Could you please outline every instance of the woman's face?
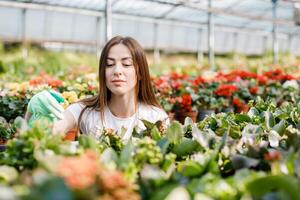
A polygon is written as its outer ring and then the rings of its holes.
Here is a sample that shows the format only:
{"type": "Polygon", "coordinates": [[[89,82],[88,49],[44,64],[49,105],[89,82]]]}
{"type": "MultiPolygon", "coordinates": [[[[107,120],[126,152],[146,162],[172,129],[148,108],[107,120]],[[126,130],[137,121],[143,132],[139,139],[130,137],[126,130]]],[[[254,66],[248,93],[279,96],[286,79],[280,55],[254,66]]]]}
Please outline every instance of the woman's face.
{"type": "Polygon", "coordinates": [[[111,91],[113,95],[125,95],[123,94],[135,95],[135,87],[137,83],[136,71],[134,66],[133,63],[132,56],[129,50],[125,45],[121,44],[118,44],[110,48],[106,62],[105,74],[106,78],[106,84],[107,88],[111,91]]]}

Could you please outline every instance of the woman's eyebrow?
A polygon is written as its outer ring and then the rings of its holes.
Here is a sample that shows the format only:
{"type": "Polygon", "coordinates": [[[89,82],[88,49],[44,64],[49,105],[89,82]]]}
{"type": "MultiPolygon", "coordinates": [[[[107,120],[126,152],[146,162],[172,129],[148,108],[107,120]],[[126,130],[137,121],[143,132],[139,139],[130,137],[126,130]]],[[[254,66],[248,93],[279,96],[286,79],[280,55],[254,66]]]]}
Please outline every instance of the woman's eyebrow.
{"type": "MultiPolygon", "coordinates": [[[[120,59],[123,61],[126,60],[130,60],[128,59],[132,60],[132,57],[125,57],[120,59]]],[[[107,60],[110,60],[115,61],[115,59],[110,57],[107,57],[107,60]]]]}
{"type": "Polygon", "coordinates": [[[120,60],[130,60],[128,59],[132,60],[132,57],[125,57],[120,60]]]}

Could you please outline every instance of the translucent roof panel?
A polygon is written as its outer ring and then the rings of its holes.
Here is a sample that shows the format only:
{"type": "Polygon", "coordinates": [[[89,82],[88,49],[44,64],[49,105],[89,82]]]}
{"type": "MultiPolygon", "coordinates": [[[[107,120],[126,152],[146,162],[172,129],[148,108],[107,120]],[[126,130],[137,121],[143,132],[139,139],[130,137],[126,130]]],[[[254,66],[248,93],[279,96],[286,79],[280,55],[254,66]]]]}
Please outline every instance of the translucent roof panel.
{"type": "Polygon", "coordinates": [[[113,12],[130,14],[157,18],[161,16],[172,8],[172,5],[163,4],[155,3],[157,2],[146,1],[126,0],[117,0],[113,5],[113,12]]]}
{"type": "MultiPolygon", "coordinates": [[[[165,46],[172,46],[173,40],[177,39],[179,44],[187,43],[194,44],[195,40],[187,41],[183,37],[189,37],[189,34],[183,34],[184,30],[192,33],[196,36],[199,29],[207,29],[208,11],[213,12],[213,21],[215,24],[216,36],[218,31],[224,31],[225,39],[228,32],[233,33],[238,32],[251,34],[255,32],[260,36],[267,35],[272,35],[273,22],[272,17],[272,10],[273,6],[271,0],[212,0],[212,9],[208,10],[208,0],[111,0],[113,24],[113,33],[126,33],[130,35],[134,35],[138,31],[140,35],[146,35],[153,42],[154,29],[153,26],[154,21],[159,23],[159,41],[166,37],[169,41],[165,46]],[[168,28],[167,24],[177,27],[168,28]],[[174,39],[169,35],[174,32],[174,39]],[[164,30],[167,35],[163,36],[164,30]],[[143,34],[143,30],[148,33],[143,34]]],[[[60,39],[56,35],[64,39],[73,40],[79,38],[83,41],[91,41],[96,34],[96,30],[95,26],[100,26],[101,32],[105,30],[105,20],[101,19],[98,25],[99,18],[95,20],[95,15],[85,13],[95,13],[103,15],[105,10],[106,0],[0,0],[5,7],[9,7],[9,3],[23,5],[11,5],[12,9],[12,13],[16,19],[13,24],[17,24],[16,27],[9,26],[5,20],[0,21],[0,25],[10,30],[17,32],[14,36],[20,35],[21,29],[19,25],[22,17],[21,7],[32,5],[36,11],[27,13],[28,20],[33,22],[38,25],[27,28],[28,36],[40,36],[44,31],[50,39],[60,39]],[[56,30],[57,28],[71,26],[73,29],[68,29],[56,30]],[[46,23],[50,26],[49,30],[43,30],[46,23]],[[53,7],[68,8],[75,8],[73,9],[52,9],[53,7]],[[64,10],[68,10],[66,15],[61,14],[64,10]],[[94,11],[92,12],[80,12],[83,10],[94,11]],[[42,5],[50,5],[52,8],[48,8],[42,5]],[[82,18],[78,15],[82,15],[89,16],[82,18]],[[90,29],[90,33],[84,32],[90,29]],[[43,10],[50,13],[41,12],[43,10]],[[16,10],[12,8],[20,8],[16,10]],[[45,22],[47,18],[49,22],[45,22]]],[[[286,37],[293,34],[300,36],[300,26],[296,26],[294,22],[294,0],[278,0],[277,13],[277,18],[278,32],[286,37]]],[[[225,51],[229,49],[222,49],[220,44],[220,51],[225,51]]],[[[8,15],[6,10],[1,16],[8,15]]],[[[192,47],[193,49],[197,48],[197,45],[192,47]]],[[[149,42],[148,46],[152,46],[149,42]]],[[[7,33],[0,33],[4,35],[7,33]]]]}
{"type": "Polygon", "coordinates": [[[168,14],[165,18],[169,19],[173,19],[189,21],[201,23],[206,23],[207,21],[207,14],[206,12],[184,7],[176,7],[173,11],[168,14]]]}
{"type": "Polygon", "coordinates": [[[232,16],[216,15],[214,18],[214,23],[217,25],[231,26],[236,27],[240,27],[244,25],[245,23],[249,22],[249,20],[244,18],[232,16]]]}
{"type": "MultiPolygon", "coordinates": [[[[190,22],[202,24],[207,22],[207,14],[208,0],[111,0],[113,13],[131,15],[141,17],[148,17],[156,19],[176,19],[177,21],[190,22]]],[[[216,24],[222,26],[237,27],[269,31],[272,24],[272,4],[271,0],[212,0],[213,13],[216,17],[216,24]]],[[[20,2],[40,4],[64,7],[85,9],[102,12],[102,14],[105,9],[106,0],[14,0],[0,0],[0,1],[11,2],[20,2]]],[[[293,20],[294,14],[294,0],[278,0],[277,13],[278,20],[281,20],[280,25],[284,26],[287,25],[291,27],[291,33],[294,33],[294,24],[293,20]]],[[[286,32],[290,30],[285,28],[286,32]]]]}

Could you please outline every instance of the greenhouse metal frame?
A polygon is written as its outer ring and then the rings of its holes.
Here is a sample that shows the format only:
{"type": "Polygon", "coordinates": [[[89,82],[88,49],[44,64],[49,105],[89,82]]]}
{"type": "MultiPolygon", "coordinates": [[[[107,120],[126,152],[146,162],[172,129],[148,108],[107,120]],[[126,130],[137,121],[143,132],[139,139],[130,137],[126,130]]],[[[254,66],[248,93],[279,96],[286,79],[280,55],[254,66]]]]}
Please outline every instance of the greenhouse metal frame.
{"type": "Polygon", "coordinates": [[[90,48],[92,52],[101,49],[105,42],[114,35],[126,35],[134,37],[142,43],[144,48],[154,50],[154,56],[157,61],[161,50],[172,51],[197,52],[199,63],[201,60],[204,52],[208,52],[211,68],[214,69],[214,53],[237,52],[248,54],[262,54],[268,49],[272,49],[274,64],[278,59],[278,52],[288,51],[300,56],[300,26],[295,23],[298,12],[300,13],[300,1],[292,0],[172,0],[29,0],[0,0],[0,18],[10,20],[0,20],[0,37],[2,41],[10,41],[33,42],[51,44],[60,44],[81,46],[85,49],[90,48]]]}

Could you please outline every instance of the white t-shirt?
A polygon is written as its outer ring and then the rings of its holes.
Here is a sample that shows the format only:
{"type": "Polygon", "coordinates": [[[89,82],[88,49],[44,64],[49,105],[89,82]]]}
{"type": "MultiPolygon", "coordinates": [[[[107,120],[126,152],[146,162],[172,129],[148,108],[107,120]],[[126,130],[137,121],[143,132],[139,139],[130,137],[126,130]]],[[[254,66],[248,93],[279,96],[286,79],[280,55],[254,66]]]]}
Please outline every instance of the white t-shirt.
{"type": "MultiPolygon", "coordinates": [[[[105,107],[104,112],[104,118],[103,125],[100,118],[100,114],[98,111],[90,109],[91,108],[86,109],[83,115],[79,126],[81,131],[85,134],[90,134],[97,138],[101,135],[103,129],[109,128],[115,130],[119,134],[121,133],[122,127],[127,129],[122,139],[127,141],[131,136],[134,127],[136,127],[138,132],[146,129],[142,121],[141,120],[143,119],[148,121],[154,123],[159,120],[169,123],[168,116],[165,111],[157,107],[140,103],[139,102],[137,112],[133,116],[126,118],[120,118],[113,115],[107,106],[105,107]]],[[[70,105],[67,109],[73,116],[78,124],[78,119],[81,112],[84,107],[84,105],[80,103],[75,103],[70,105]]]]}

